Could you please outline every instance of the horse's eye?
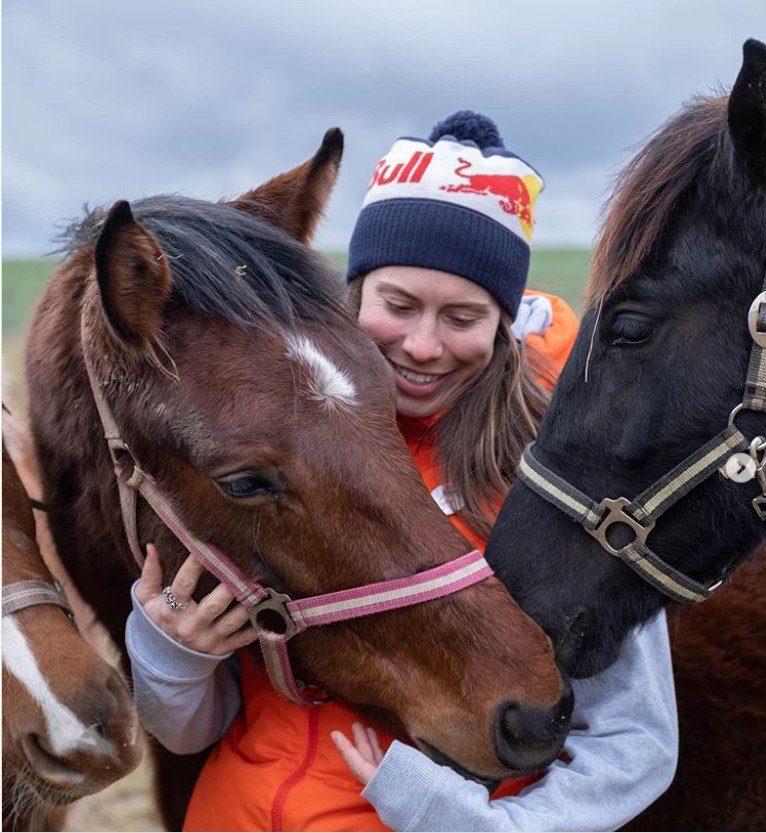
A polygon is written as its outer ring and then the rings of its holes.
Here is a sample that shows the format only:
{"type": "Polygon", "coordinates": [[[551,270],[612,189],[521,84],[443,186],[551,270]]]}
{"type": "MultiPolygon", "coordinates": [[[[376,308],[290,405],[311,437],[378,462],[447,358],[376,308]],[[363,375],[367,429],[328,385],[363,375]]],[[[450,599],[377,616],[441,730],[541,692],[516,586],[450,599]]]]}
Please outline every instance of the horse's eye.
{"type": "Polygon", "coordinates": [[[653,333],[654,328],[651,320],[636,314],[623,313],[615,318],[609,329],[608,338],[610,345],[615,346],[625,345],[632,346],[643,344],[649,340],[653,333]]]}
{"type": "Polygon", "coordinates": [[[228,496],[235,499],[251,498],[266,495],[274,495],[283,491],[284,485],[277,475],[264,471],[251,470],[238,472],[219,478],[215,481],[218,487],[228,496]]]}

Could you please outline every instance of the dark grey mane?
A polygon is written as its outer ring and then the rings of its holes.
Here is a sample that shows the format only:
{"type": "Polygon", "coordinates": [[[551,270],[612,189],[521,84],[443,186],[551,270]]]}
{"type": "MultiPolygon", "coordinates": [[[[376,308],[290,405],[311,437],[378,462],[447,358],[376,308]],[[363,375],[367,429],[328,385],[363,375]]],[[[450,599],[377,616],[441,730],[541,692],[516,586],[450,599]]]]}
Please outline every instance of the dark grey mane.
{"type": "MultiPolygon", "coordinates": [[[[170,266],[173,284],[171,303],[179,303],[201,313],[219,317],[241,326],[270,324],[293,325],[296,321],[323,322],[345,315],[343,286],[340,278],[322,256],[297,242],[280,229],[246,212],[227,205],[171,195],[160,195],[131,202],[132,214],[158,238],[170,266]]],[[[85,218],[68,229],[61,238],[70,254],[82,246],[95,244],[107,211],[101,208],[87,213],[85,218]]]]}

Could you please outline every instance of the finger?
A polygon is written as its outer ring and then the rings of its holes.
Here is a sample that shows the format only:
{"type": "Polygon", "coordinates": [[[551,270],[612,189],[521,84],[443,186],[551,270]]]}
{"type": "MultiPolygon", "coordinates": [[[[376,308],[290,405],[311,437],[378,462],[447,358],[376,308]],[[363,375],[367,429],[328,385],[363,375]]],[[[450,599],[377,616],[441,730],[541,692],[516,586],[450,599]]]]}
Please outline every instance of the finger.
{"type": "Polygon", "coordinates": [[[143,605],[152,598],[160,594],[162,589],[162,572],[158,554],[154,544],[147,544],[145,558],[139,582],[136,588],[136,596],[139,602],[143,605]]]}
{"type": "Polygon", "coordinates": [[[237,605],[217,619],[214,625],[215,633],[221,637],[226,637],[237,631],[244,626],[251,624],[247,610],[240,605],[237,605]]]}
{"type": "Polygon", "coordinates": [[[230,636],[220,641],[214,653],[227,654],[245,647],[253,643],[258,637],[258,633],[250,624],[230,636]]]}
{"type": "Polygon", "coordinates": [[[352,726],[354,741],[356,748],[366,761],[374,762],[374,755],[366,729],[361,723],[354,723],[352,726]]]}
{"type": "Polygon", "coordinates": [[[377,733],[372,727],[367,727],[367,733],[373,755],[373,759],[376,764],[380,764],[383,758],[384,754],[381,748],[377,733]]]}
{"type": "Polygon", "coordinates": [[[179,569],[171,584],[171,589],[173,594],[179,602],[184,603],[190,600],[193,593],[200,578],[205,573],[205,568],[191,555],[189,555],[179,569]]]}
{"type": "Polygon", "coordinates": [[[342,757],[354,776],[363,784],[367,784],[374,773],[376,768],[364,759],[357,749],[345,735],[339,731],[332,731],[331,737],[342,757]]]}
{"type": "MultiPolygon", "coordinates": [[[[223,584],[219,584],[218,586],[200,601],[198,605],[199,613],[206,622],[211,623],[225,612],[235,597],[223,584]]],[[[235,630],[245,622],[243,621],[229,631],[235,630]]],[[[247,619],[246,611],[241,606],[237,606],[245,612],[245,619],[247,619]]]]}

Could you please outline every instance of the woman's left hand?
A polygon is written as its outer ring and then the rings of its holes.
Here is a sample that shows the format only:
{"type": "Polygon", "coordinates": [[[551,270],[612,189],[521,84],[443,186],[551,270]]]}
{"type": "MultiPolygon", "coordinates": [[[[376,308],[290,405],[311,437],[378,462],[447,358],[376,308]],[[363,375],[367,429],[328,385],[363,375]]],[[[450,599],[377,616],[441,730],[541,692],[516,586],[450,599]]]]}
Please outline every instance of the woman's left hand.
{"type": "Polygon", "coordinates": [[[369,727],[365,727],[358,723],[354,723],[352,727],[354,741],[349,740],[341,731],[335,731],[331,733],[331,737],[347,765],[353,774],[365,786],[375,774],[384,756],[375,730],[369,727]]]}

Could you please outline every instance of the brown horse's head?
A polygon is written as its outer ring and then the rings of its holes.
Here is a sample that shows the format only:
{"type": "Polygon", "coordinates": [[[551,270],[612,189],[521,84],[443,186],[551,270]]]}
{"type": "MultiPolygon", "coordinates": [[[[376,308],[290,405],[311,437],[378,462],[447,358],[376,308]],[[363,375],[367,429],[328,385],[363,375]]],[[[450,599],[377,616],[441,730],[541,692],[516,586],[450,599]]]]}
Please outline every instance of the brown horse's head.
{"type": "MultiPolygon", "coordinates": [[[[230,203],[213,204],[180,197],[150,198],[87,218],[61,276],[80,295],[85,343],[105,397],[136,460],[173,499],[180,515],[196,536],[218,547],[249,576],[297,598],[397,578],[449,561],[471,549],[433,502],[410,458],[395,422],[393,386],[384,359],[345,311],[342,284],[322,259],[306,247],[336,177],[343,136],[331,130],[313,160],[230,203]]],[[[342,624],[314,628],[294,638],[290,650],[302,678],[367,711],[468,770],[487,777],[544,766],[558,753],[568,725],[572,697],[556,666],[548,639],[516,606],[494,578],[445,599],[342,624]]],[[[83,451],[97,443],[104,479],[98,486],[111,502],[106,522],[120,524],[106,451],[91,396],[81,388],[72,406],[80,409],[83,451]]],[[[169,580],[186,553],[145,505],[140,514],[140,540],[157,542],[169,580]]]]}
{"type": "MultiPolygon", "coordinates": [[[[62,609],[52,604],[39,604],[2,617],[2,664],[3,710],[2,716],[3,820],[5,829],[50,829],[34,826],[35,812],[46,813],[51,804],[63,804],[99,790],[131,771],[138,763],[143,748],[136,714],[128,691],[120,675],[87,645],[62,609]],[[25,819],[33,826],[22,826],[25,819]]],[[[49,582],[53,580],[39,553],[35,537],[35,525],[29,500],[3,442],[3,576],[3,591],[14,582],[35,580],[49,582]]]]}

